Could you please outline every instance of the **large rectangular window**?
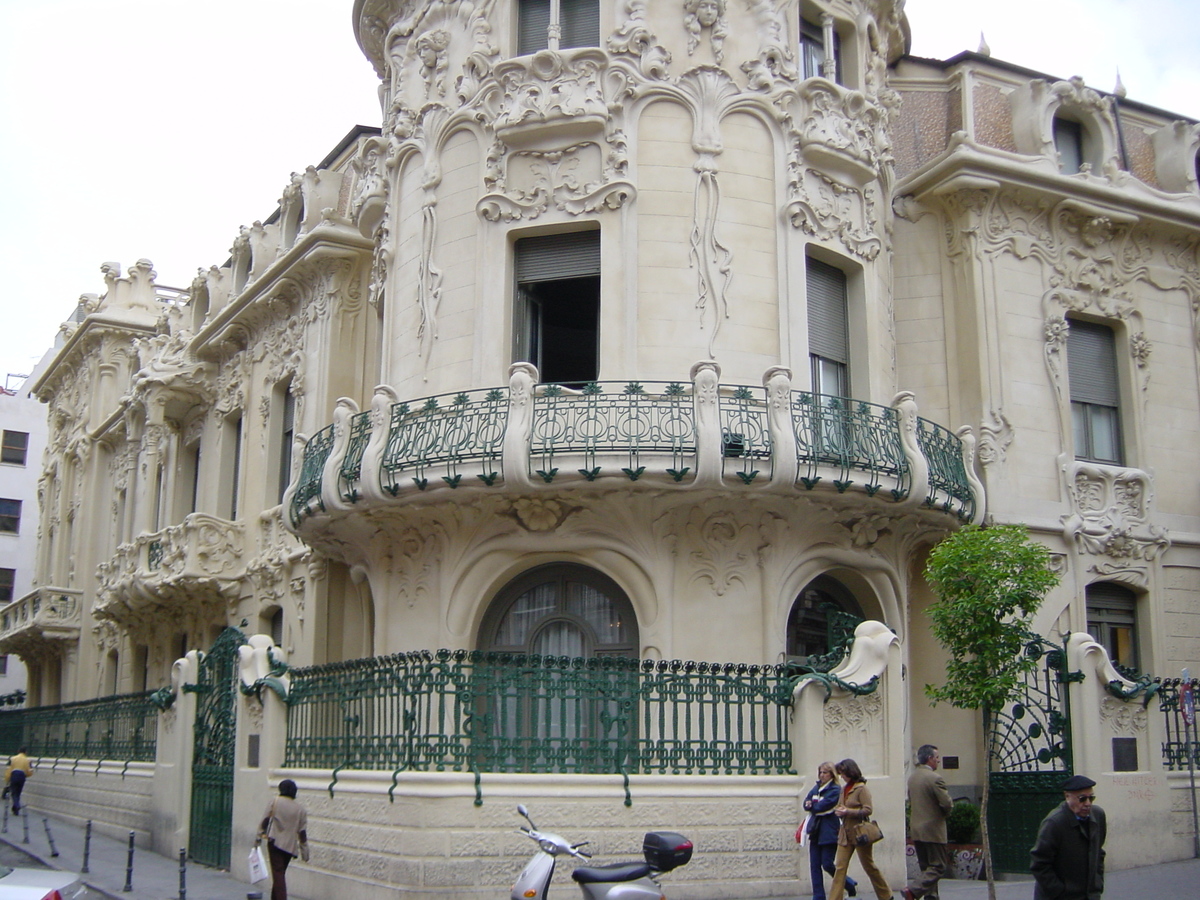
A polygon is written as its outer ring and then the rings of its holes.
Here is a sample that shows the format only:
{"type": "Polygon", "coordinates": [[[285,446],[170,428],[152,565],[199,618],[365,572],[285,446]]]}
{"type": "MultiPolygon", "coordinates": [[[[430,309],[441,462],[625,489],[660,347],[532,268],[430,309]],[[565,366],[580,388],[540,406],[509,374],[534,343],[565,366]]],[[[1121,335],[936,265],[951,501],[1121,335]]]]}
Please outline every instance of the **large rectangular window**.
{"type": "Polygon", "coordinates": [[[293,448],[295,428],[295,397],[290,388],[290,384],[283,387],[282,394],[281,429],[279,451],[278,495],[277,500],[281,502],[290,482],[292,465],[293,448]]]}
{"type": "Polygon", "coordinates": [[[560,0],[556,3],[551,0],[519,0],[517,31],[517,56],[528,55],[551,47],[550,36],[552,26],[558,25],[560,34],[557,48],[595,47],[600,45],[600,27],[599,0],[560,0]]]}
{"type": "Polygon", "coordinates": [[[15,569],[9,568],[0,568],[0,604],[6,604],[12,601],[15,578],[15,569]]]}
{"type": "Polygon", "coordinates": [[[516,360],[530,362],[537,366],[543,382],[578,386],[598,379],[599,363],[600,252],[599,230],[519,239],[515,246],[516,293],[514,308],[514,355],[516,360]]]}
{"type": "Polygon", "coordinates": [[[1070,395],[1073,424],[1075,458],[1120,465],[1123,461],[1122,439],[1120,421],[1120,392],[1114,335],[1112,329],[1100,324],[1070,319],[1067,345],[1070,395]]]}
{"type": "Polygon", "coordinates": [[[0,499],[0,533],[19,533],[22,501],[13,499],[0,499]]]}
{"type": "Polygon", "coordinates": [[[220,498],[221,506],[218,514],[232,521],[238,517],[240,493],[240,481],[242,458],[243,416],[239,413],[225,420],[221,437],[221,466],[222,494],[220,498]]]}
{"type": "Polygon", "coordinates": [[[27,462],[28,432],[13,431],[5,429],[2,436],[2,445],[0,445],[0,462],[24,466],[27,462]]]}

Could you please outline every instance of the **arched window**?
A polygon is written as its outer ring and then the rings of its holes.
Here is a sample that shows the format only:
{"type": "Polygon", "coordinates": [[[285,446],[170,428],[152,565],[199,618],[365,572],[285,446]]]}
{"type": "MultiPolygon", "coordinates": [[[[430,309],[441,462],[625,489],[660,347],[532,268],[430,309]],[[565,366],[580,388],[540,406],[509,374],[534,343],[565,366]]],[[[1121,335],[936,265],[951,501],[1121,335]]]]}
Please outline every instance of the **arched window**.
{"type": "Polygon", "coordinates": [[[636,620],[629,600],[617,584],[600,572],[579,565],[555,564],[530,570],[508,584],[492,603],[481,630],[479,645],[481,649],[576,657],[605,656],[637,656],[639,646],[636,620]]]}
{"type": "MultiPolygon", "coordinates": [[[[844,646],[856,625],[863,617],[862,609],[852,593],[839,580],[823,574],[812,580],[799,594],[790,612],[787,627],[787,657],[791,660],[821,667],[817,658],[824,656],[837,647],[844,646]]],[[[831,666],[837,660],[829,660],[831,666]]]]}

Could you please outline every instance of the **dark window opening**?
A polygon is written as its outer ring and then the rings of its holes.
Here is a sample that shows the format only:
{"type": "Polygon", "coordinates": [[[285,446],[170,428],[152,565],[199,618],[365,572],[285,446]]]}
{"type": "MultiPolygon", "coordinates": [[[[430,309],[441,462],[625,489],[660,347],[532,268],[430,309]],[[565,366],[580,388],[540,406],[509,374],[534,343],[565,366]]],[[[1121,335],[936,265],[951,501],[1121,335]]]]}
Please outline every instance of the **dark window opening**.
{"type": "Polygon", "coordinates": [[[1055,116],[1053,123],[1053,136],[1054,144],[1059,156],[1059,163],[1060,171],[1064,174],[1075,174],[1079,173],[1085,160],[1084,151],[1084,131],[1080,122],[1055,116]]]}
{"type": "Polygon", "coordinates": [[[599,377],[600,264],[598,230],[518,240],[516,244],[517,297],[515,305],[516,319],[514,331],[515,358],[533,363],[538,369],[541,382],[579,387],[599,377]]]}
{"type": "Polygon", "coordinates": [[[15,534],[19,533],[22,501],[13,499],[0,499],[0,532],[15,534]]]}
{"type": "Polygon", "coordinates": [[[790,612],[787,626],[786,653],[790,660],[826,670],[830,667],[819,659],[847,642],[857,624],[863,619],[862,609],[852,593],[836,579],[823,574],[814,579],[801,591],[790,612]]]}
{"type": "Polygon", "coordinates": [[[9,568],[0,568],[0,604],[6,604],[12,601],[15,579],[15,569],[9,568]]]}

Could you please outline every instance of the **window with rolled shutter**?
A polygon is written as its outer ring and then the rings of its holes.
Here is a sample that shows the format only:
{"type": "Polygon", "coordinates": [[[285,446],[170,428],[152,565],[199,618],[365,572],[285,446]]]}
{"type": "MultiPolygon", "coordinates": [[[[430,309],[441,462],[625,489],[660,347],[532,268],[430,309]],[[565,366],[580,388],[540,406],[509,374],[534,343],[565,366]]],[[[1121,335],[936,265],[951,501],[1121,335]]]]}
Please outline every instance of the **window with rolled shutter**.
{"type": "MultiPolygon", "coordinates": [[[[600,45],[600,16],[598,0],[560,0],[558,21],[560,32],[559,48],[564,49],[576,47],[595,47],[600,45]]],[[[554,21],[551,0],[520,0],[518,8],[517,43],[517,55],[529,55],[549,47],[549,30],[554,21]]]]}
{"type": "Polygon", "coordinates": [[[814,392],[837,397],[846,396],[848,391],[849,341],[847,312],[846,273],[830,265],[809,257],[806,270],[809,347],[814,392]]]}
{"type": "Polygon", "coordinates": [[[1105,463],[1121,464],[1123,458],[1120,419],[1120,395],[1115,342],[1112,329],[1101,324],[1071,318],[1067,340],[1068,372],[1076,458],[1105,463]]]}
{"type": "Polygon", "coordinates": [[[579,386],[598,379],[599,361],[600,250],[599,231],[586,231],[519,239],[515,246],[516,296],[514,306],[514,359],[537,365],[541,382],[579,386]]]}

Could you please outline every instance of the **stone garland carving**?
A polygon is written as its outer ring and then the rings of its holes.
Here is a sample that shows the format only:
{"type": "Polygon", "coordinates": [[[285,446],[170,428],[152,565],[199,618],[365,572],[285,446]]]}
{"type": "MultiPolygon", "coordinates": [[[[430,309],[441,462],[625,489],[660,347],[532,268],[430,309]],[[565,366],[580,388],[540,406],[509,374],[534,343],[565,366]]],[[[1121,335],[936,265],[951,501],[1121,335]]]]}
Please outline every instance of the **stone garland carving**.
{"type": "Polygon", "coordinates": [[[605,147],[595,141],[585,141],[555,150],[526,150],[512,151],[501,141],[495,141],[488,154],[485,186],[489,192],[479,201],[477,208],[481,216],[490,221],[510,221],[523,218],[535,219],[550,207],[575,215],[620,208],[637,193],[632,184],[622,179],[629,160],[624,132],[614,131],[605,135],[605,147]]]}
{"type": "Polygon", "coordinates": [[[697,307],[700,317],[700,326],[709,330],[708,353],[713,357],[715,342],[723,321],[729,317],[728,291],[732,276],[732,253],[717,235],[717,225],[721,218],[721,195],[716,158],[723,152],[720,129],[721,118],[739,96],[736,86],[724,71],[710,67],[704,67],[688,73],[678,82],[693,110],[692,145],[698,155],[693,167],[697,175],[691,232],[689,238],[689,265],[697,270],[697,307]]]}
{"type": "Polygon", "coordinates": [[[645,21],[647,0],[627,0],[625,5],[626,17],[606,41],[610,53],[634,56],[638,58],[640,74],[647,79],[660,80],[667,78],[670,64],[672,60],[671,54],[657,42],[657,38],[648,28],[645,21]]]}
{"type": "Polygon", "coordinates": [[[977,456],[981,464],[985,467],[1004,462],[1006,456],[1007,448],[1012,444],[1014,437],[1012,426],[1002,410],[992,409],[989,413],[989,419],[980,424],[980,435],[977,456]]]}
{"type": "Polygon", "coordinates": [[[699,46],[702,34],[707,30],[713,57],[717,65],[721,65],[723,61],[723,44],[729,30],[726,14],[726,0],[683,0],[684,26],[687,36],[687,51],[689,56],[693,55],[699,46]]]}
{"type": "Polygon", "coordinates": [[[1167,530],[1152,524],[1153,482],[1148,474],[1139,470],[1093,465],[1072,460],[1064,468],[1072,511],[1061,518],[1064,536],[1082,555],[1099,558],[1090,564],[1089,570],[1108,579],[1143,588],[1148,586],[1150,569],[1170,545],[1167,530]]]}

